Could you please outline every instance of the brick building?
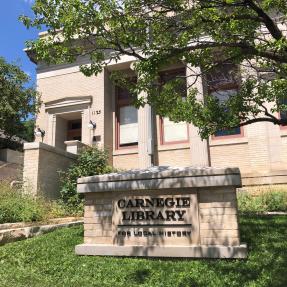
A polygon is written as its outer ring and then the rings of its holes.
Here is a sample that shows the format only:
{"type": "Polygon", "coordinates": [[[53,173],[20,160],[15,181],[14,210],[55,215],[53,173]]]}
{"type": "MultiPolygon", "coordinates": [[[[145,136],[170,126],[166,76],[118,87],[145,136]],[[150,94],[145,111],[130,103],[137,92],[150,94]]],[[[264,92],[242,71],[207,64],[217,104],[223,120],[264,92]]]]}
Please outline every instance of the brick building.
{"type": "MultiPolygon", "coordinates": [[[[287,128],[276,126],[267,122],[261,122],[233,130],[218,132],[207,140],[201,140],[197,128],[190,124],[184,123],[174,123],[165,118],[161,118],[153,113],[151,107],[147,105],[138,110],[131,105],[128,92],[114,85],[109,78],[110,71],[117,70],[133,76],[132,64],[135,59],[124,57],[117,63],[111,63],[99,76],[85,77],[79,70],[79,65],[88,63],[84,57],[74,64],[49,66],[37,63],[37,84],[38,90],[42,95],[42,105],[37,118],[37,126],[46,132],[42,142],[48,145],[56,147],[57,151],[72,150],[75,144],[79,141],[87,145],[97,144],[108,149],[111,163],[116,167],[122,169],[144,168],[154,165],[187,166],[240,167],[244,185],[283,183],[287,182],[287,128]]],[[[181,74],[188,74],[188,70],[182,63],[168,68],[162,71],[162,78],[169,78],[181,74]]],[[[231,82],[221,86],[223,93],[232,93],[236,88],[231,82]]],[[[197,81],[198,97],[202,97],[205,90],[204,81],[197,81]]],[[[34,56],[28,53],[32,61],[34,56]]],[[[38,136],[37,141],[42,141],[38,136]]]]}

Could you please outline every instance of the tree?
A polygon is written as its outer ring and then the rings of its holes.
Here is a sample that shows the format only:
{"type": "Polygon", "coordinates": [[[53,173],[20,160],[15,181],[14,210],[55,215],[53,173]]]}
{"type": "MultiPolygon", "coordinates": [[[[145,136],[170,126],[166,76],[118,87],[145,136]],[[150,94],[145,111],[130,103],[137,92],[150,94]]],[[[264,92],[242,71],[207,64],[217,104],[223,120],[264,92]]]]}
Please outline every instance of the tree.
{"type": "Polygon", "coordinates": [[[0,130],[6,137],[19,136],[27,140],[32,140],[31,135],[28,135],[27,131],[31,129],[30,127],[32,122],[31,117],[38,111],[39,98],[38,93],[34,90],[36,89],[26,86],[30,79],[28,75],[22,71],[20,69],[17,65],[7,63],[4,58],[0,57],[0,130]],[[27,119],[30,119],[27,123],[27,119]]]}
{"type": "Polygon", "coordinates": [[[33,142],[35,138],[35,132],[34,134],[35,128],[35,120],[33,117],[32,119],[28,119],[25,121],[20,124],[22,124],[21,131],[20,130],[17,134],[17,136],[24,140],[28,141],[29,142],[33,142]]]}
{"type": "Polygon", "coordinates": [[[88,76],[100,73],[110,62],[116,62],[124,55],[133,57],[136,61],[133,67],[138,77],[137,82],[128,84],[126,80],[113,75],[115,79],[128,86],[136,95],[143,90],[148,96],[134,100],[136,105],[151,104],[159,115],[168,116],[171,120],[191,122],[198,127],[202,137],[207,137],[219,130],[241,126],[262,121],[267,121],[277,125],[287,124],[284,112],[287,107],[285,98],[287,94],[287,47],[286,30],[287,0],[143,0],[97,0],[68,0],[62,1],[36,0],[33,7],[34,15],[33,19],[22,15],[21,19],[27,27],[33,26],[40,27],[44,25],[49,32],[46,36],[27,44],[36,55],[37,59],[55,64],[74,61],[80,56],[89,56],[92,65],[81,66],[82,72],[88,76]],[[188,70],[188,78],[179,77],[162,84],[158,80],[159,72],[166,66],[179,62],[184,63],[188,70]],[[208,80],[211,74],[220,75],[220,70],[224,70],[219,78],[223,75],[228,81],[236,83],[237,89],[227,96],[223,93],[222,97],[215,96],[217,85],[208,80]],[[200,77],[206,87],[204,101],[198,99],[196,85],[200,77]],[[188,82],[188,96],[183,99],[178,91],[184,80],[188,82]]]}

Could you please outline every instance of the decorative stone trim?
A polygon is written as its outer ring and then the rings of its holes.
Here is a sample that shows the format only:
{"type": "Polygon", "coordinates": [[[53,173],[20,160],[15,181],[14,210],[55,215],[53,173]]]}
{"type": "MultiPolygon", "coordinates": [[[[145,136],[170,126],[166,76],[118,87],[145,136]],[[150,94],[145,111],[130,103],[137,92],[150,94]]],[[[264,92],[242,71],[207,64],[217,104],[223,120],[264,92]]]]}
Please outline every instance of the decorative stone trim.
{"type": "Polygon", "coordinates": [[[46,102],[45,104],[45,108],[47,111],[51,109],[59,108],[78,105],[90,105],[92,102],[92,96],[85,96],[81,97],[70,97],[59,99],[54,101],[46,102]]]}

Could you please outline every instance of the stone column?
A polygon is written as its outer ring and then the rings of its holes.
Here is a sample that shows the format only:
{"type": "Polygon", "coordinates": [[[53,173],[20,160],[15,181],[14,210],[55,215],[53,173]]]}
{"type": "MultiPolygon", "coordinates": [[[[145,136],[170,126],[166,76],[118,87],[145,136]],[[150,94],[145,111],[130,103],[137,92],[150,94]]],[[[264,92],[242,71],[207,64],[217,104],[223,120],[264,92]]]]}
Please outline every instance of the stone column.
{"type": "Polygon", "coordinates": [[[50,146],[55,146],[56,130],[56,115],[54,114],[48,114],[48,130],[46,135],[45,135],[47,138],[47,144],[52,145],[50,146]]]}
{"type": "MultiPolygon", "coordinates": [[[[150,105],[147,104],[143,107],[139,108],[138,113],[138,148],[139,164],[139,168],[144,169],[153,166],[154,162],[154,140],[153,125],[154,123],[153,118],[152,109],[150,105]]],[[[147,97],[146,93],[142,92],[137,96],[140,98],[145,98],[147,97]]],[[[134,66],[135,62],[131,62],[130,69],[134,71],[134,66]]]]}
{"type": "Polygon", "coordinates": [[[90,107],[85,109],[81,112],[82,122],[82,143],[86,144],[87,145],[92,145],[93,131],[94,130],[89,129],[88,126],[90,119],[90,107]]]}
{"type": "MultiPolygon", "coordinates": [[[[191,161],[193,166],[210,166],[209,146],[207,140],[202,140],[198,132],[198,128],[191,124],[189,126],[190,149],[191,155],[191,161]]],[[[199,101],[203,101],[203,95],[204,93],[203,88],[202,77],[195,78],[194,74],[200,74],[200,68],[194,67],[187,65],[186,71],[187,79],[187,87],[191,89],[196,87],[198,91],[197,98],[199,101]]]]}
{"type": "Polygon", "coordinates": [[[140,108],[138,112],[138,142],[139,164],[139,168],[143,169],[151,167],[153,164],[153,153],[154,147],[153,149],[154,144],[152,134],[153,136],[153,127],[152,114],[152,110],[150,105],[146,104],[145,106],[140,108]]]}

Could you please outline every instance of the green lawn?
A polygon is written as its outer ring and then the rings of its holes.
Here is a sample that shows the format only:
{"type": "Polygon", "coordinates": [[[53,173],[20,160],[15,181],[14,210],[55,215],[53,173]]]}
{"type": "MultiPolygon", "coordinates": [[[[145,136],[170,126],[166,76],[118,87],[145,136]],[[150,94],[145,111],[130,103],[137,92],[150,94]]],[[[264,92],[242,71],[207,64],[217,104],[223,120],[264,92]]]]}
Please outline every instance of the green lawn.
{"type": "Polygon", "coordinates": [[[50,286],[80,286],[161,286],[165,287],[172,286],[241,286],[278,286],[287,287],[287,216],[259,217],[254,217],[241,216],[241,240],[249,244],[249,258],[245,260],[169,260],[101,257],[79,257],[74,254],[74,246],[82,242],[83,236],[83,229],[79,227],[59,230],[36,238],[10,244],[0,247],[0,286],[50,286]]]}

